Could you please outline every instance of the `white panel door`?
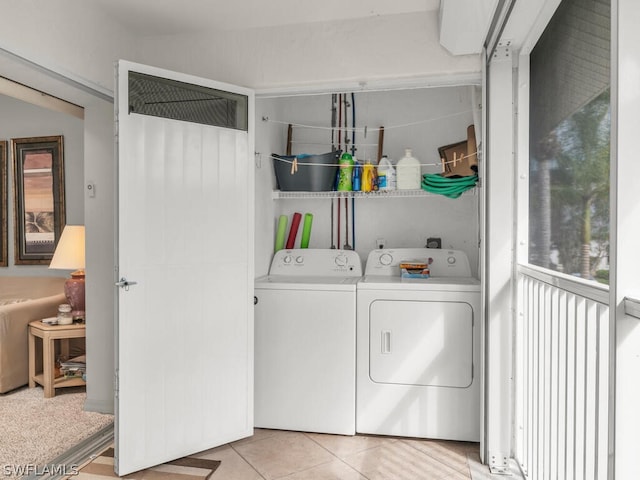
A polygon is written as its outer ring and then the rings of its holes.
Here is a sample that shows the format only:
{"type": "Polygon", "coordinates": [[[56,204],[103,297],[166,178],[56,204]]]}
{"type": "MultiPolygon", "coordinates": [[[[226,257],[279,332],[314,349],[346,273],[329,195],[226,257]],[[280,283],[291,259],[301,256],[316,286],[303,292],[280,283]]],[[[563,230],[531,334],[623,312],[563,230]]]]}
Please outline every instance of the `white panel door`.
{"type": "Polygon", "coordinates": [[[121,61],[118,66],[116,110],[118,166],[118,245],[116,279],[127,279],[117,288],[116,355],[116,405],[115,470],[120,476],[251,435],[253,430],[253,143],[254,98],[252,91],[199,78],[121,61]],[[220,127],[140,113],[131,101],[129,80],[132,72],[169,80],[166,101],[158,101],[158,91],[149,91],[151,103],[172,105],[171,90],[175,85],[194,86],[194,100],[202,86],[217,89],[221,98],[230,92],[245,97],[245,129],[220,127]]]}

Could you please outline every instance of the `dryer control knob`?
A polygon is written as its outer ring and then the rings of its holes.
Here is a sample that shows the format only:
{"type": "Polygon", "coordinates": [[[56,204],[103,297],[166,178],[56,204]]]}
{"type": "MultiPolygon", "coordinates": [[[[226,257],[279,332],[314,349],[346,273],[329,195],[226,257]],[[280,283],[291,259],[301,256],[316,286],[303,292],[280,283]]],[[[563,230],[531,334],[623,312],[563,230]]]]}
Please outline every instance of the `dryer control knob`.
{"type": "Polygon", "coordinates": [[[283,262],[286,264],[290,264],[292,261],[292,257],[289,255],[285,255],[287,256],[283,257],[283,262]]]}
{"type": "Polygon", "coordinates": [[[450,256],[447,258],[447,262],[452,265],[456,263],[456,258],[454,256],[450,256]]]}
{"type": "Polygon", "coordinates": [[[393,259],[392,255],[388,253],[385,253],[379,256],[379,263],[382,265],[387,266],[391,265],[393,261],[393,259]]]}
{"type": "Polygon", "coordinates": [[[304,257],[300,256],[298,256],[299,257],[296,257],[295,261],[297,262],[295,263],[302,264],[304,261],[304,257]]]}
{"type": "Polygon", "coordinates": [[[342,267],[346,265],[347,263],[347,259],[345,255],[339,255],[335,257],[335,264],[338,266],[342,267]]]}

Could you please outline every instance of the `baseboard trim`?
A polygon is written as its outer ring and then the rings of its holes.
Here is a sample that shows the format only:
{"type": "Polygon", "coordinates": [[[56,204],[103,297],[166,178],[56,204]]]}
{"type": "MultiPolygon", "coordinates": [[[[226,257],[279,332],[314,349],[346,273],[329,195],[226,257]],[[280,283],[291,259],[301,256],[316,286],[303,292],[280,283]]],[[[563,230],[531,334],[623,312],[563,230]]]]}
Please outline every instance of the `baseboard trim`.
{"type": "Polygon", "coordinates": [[[94,412],[114,415],[114,402],[105,402],[101,401],[93,400],[86,398],[83,408],[85,411],[94,412]]]}

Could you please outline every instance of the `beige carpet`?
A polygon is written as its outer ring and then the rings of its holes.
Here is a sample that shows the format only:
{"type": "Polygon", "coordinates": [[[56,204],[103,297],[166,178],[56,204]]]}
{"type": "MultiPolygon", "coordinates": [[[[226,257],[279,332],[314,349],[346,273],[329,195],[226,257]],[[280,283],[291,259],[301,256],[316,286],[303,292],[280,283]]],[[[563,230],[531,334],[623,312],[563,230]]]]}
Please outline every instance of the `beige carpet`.
{"type": "MultiPolygon", "coordinates": [[[[210,460],[193,457],[186,457],[121,477],[130,480],[207,480],[220,465],[219,461],[210,460]]],[[[73,476],[74,480],[96,480],[112,478],[118,478],[114,472],[113,448],[110,448],[86,465],[81,468],[78,474],[73,476]]]]}
{"type": "Polygon", "coordinates": [[[84,387],[75,387],[58,390],[55,397],[47,399],[43,397],[42,387],[31,388],[26,387],[0,396],[0,420],[0,479],[20,478],[19,471],[34,465],[43,465],[59,456],[90,436],[113,422],[113,416],[109,415],[82,411],[86,395],[84,387]]]}

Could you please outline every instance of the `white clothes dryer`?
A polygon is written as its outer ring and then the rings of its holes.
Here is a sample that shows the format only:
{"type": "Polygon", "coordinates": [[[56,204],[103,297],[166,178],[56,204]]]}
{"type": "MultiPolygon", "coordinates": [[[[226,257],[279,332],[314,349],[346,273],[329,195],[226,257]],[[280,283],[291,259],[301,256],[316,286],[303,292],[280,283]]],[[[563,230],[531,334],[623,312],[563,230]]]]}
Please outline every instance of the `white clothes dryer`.
{"type": "Polygon", "coordinates": [[[423,248],[376,249],[369,254],[364,275],[357,288],[357,387],[356,430],[360,433],[470,441],[480,441],[480,282],[472,277],[467,256],[462,251],[423,248]],[[401,278],[400,262],[424,262],[430,264],[431,278],[401,278]]]}
{"type": "Polygon", "coordinates": [[[263,428],[350,435],[355,435],[356,285],[362,274],[362,263],[356,251],[321,249],[294,249],[278,251],[273,258],[269,274],[255,280],[255,415],[254,426],[263,428]]]}

